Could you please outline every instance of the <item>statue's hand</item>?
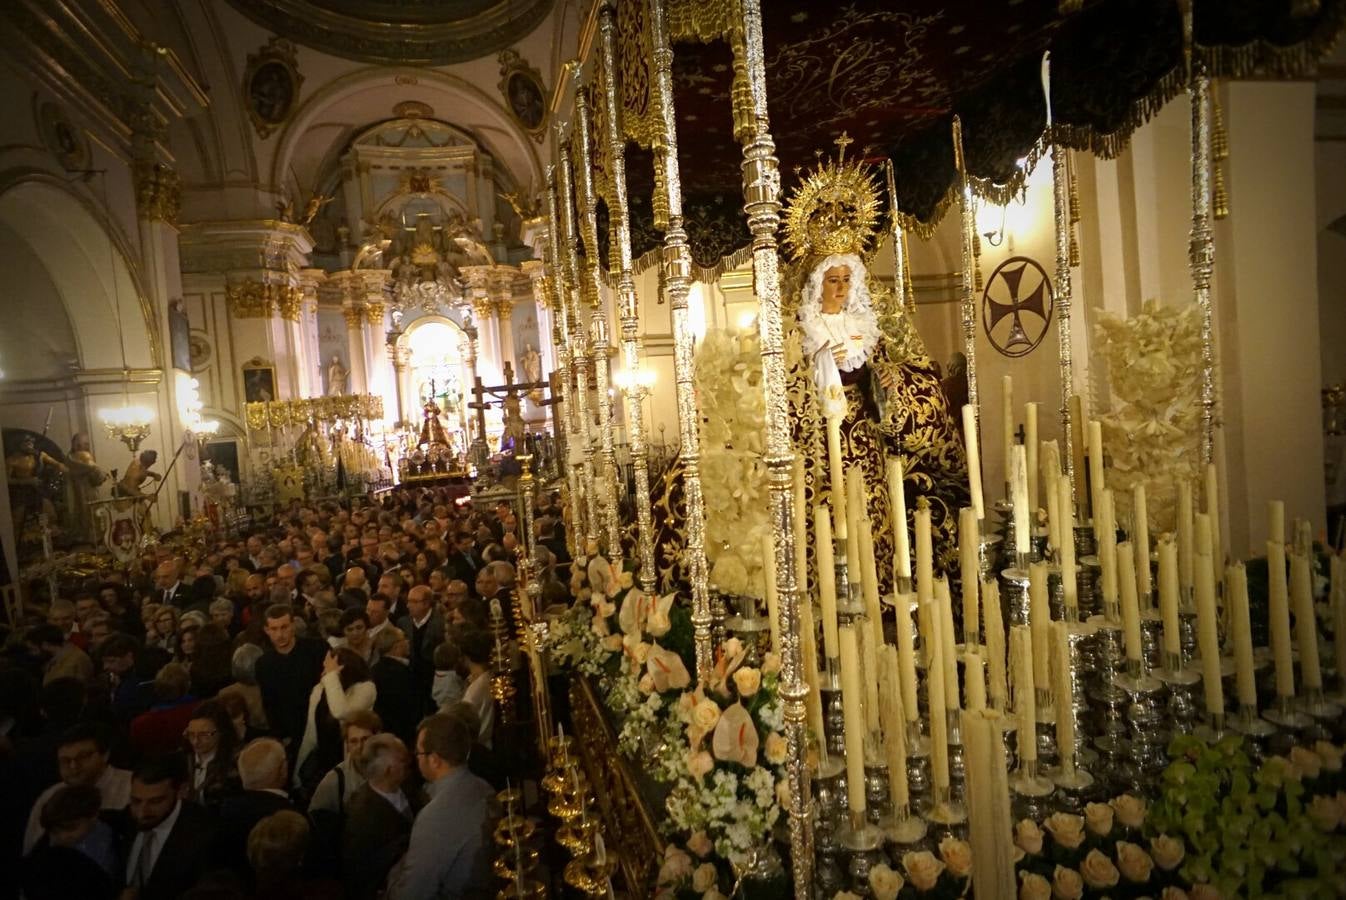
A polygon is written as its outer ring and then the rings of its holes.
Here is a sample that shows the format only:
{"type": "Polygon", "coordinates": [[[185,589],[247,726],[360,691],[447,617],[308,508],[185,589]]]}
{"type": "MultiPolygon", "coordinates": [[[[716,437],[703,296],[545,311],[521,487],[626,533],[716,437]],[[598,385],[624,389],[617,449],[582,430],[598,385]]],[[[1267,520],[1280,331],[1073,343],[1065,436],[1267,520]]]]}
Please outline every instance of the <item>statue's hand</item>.
{"type": "Polygon", "coordinates": [[[890,369],[884,368],[879,371],[878,376],[881,386],[886,390],[893,390],[896,386],[896,377],[890,369]]]}

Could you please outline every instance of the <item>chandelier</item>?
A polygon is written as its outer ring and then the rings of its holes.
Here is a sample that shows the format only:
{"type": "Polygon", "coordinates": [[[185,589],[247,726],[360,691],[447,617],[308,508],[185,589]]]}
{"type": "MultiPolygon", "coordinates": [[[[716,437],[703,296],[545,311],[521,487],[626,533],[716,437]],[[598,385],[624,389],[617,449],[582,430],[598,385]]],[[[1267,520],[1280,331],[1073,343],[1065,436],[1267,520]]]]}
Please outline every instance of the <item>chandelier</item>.
{"type": "Polygon", "coordinates": [[[105,408],[99,414],[108,436],[122,441],[133,454],[137,451],[141,443],[150,433],[153,414],[148,407],[136,405],[124,405],[119,407],[105,408]]]}

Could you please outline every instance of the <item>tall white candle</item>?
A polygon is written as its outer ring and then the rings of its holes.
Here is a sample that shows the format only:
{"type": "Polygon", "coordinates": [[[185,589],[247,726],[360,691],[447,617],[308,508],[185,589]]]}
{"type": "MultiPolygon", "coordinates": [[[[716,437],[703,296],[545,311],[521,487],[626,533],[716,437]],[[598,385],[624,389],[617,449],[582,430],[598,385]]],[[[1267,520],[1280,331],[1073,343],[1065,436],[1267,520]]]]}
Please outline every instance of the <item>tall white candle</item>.
{"type": "Polygon", "coordinates": [[[1223,715],[1224,707],[1220,649],[1218,635],[1218,613],[1215,602],[1214,575],[1209,555],[1209,546],[1207,541],[1205,546],[1198,547],[1195,556],[1195,592],[1197,612],[1198,644],[1201,656],[1203,687],[1207,711],[1211,715],[1223,715]]]}
{"type": "Polygon", "coordinates": [[[1215,463],[1211,462],[1206,466],[1205,475],[1206,503],[1206,513],[1210,517],[1212,537],[1212,560],[1215,582],[1219,584],[1224,571],[1224,559],[1221,535],[1222,531],[1220,513],[1219,490],[1219,476],[1215,463]]]}
{"type": "Polygon", "coordinates": [[[909,530],[904,487],[904,473],[902,457],[888,457],[886,470],[892,521],[891,526],[894,538],[896,576],[906,578],[912,577],[912,569],[909,539],[909,530]]]}
{"type": "Polygon", "coordinates": [[[1307,692],[1320,691],[1323,685],[1320,664],[1317,627],[1312,592],[1312,579],[1309,556],[1296,551],[1290,558],[1291,574],[1291,591],[1294,608],[1302,685],[1307,692]]]}
{"type": "Polygon", "coordinates": [[[958,709],[961,703],[957,670],[957,644],[953,621],[951,596],[947,580],[941,576],[935,582],[935,603],[939,618],[939,630],[942,646],[941,658],[944,668],[944,678],[946,690],[946,708],[958,709]]]}
{"type": "Polygon", "coordinates": [[[1179,479],[1178,486],[1177,539],[1179,570],[1179,585],[1182,592],[1191,591],[1194,586],[1194,554],[1195,530],[1192,490],[1190,482],[1185,479],[1179,479]]]}
{"type": "Polygon", "coordinates": [[[918,604],[933,598],[934,585],[933,562],[933,549],[931,527],[931,515],[927,501],[923,496],[918,502],[914,517],[916,558],[916,588],[918,604]]]}
{"type": "Polygon", "coordinates": [[[1013,626],[1010,630],[1011,642],[1016,651],[1012,654],[1014,661],[1014,687],[1015,707],[1018,723],[1018,752],[1021,762],[1031,762],[1037,760],[1036,723],[1036,701],[1033,677],[1033,662],[1032,637],[1027,626],[1013,626]]]}
{"type": "Polygon", "coordinates": [[[873,539],[870,521],[867,514],[862,513],[859,517],[858,522],[862,578],[862,591],[866,612],[874,638],[874,647],[880,647],[884,643],[882,614],[875,562],[873,539]]]}
{"type": "Polygon", "coordinates": [[[851,467],[845,471],[845,488],[846,492],[845,509],[846,533],[847,539],[845,544],[849,584],[863,585],[864,574],[860,561],[860,541],[857,531],[859,519],[866,515],[863,491],[863,475],[859,467],[851,467]]]}
{"type": "Polygon", "coordinates": [[[1028,497],[1026,452],[1023,445],[1016,444],[1011,447],[1010,456],[1010,476],[1015,534],[1015,551],[1017,555],[1026,555],[1029,551],[1031,531],[1028,497]]]}
{"type": "Polygon", "coordinates": [[[965,507],[960,510],[959,523],[959,541],[960,571],[963,595],[963,629],[967,644],[975,644],[979,642],[980,627],[979,600],[978,594],[980,581],[979,566],[979,544],[978,523],[973,508],[965,507]]]}
{"type": "Polygon", "coordinates": [[[1058,502],[1061,515],[1061,564],[1064,606],[1067,611],[1076,611],[1070,618],[1077,618],[1078,602],[1078,590],[1074,535],[1074,516],[1069,479],[1063,477],[1057,480],[1058,502]]]}
{"type": "Polygon", "coordinates": [[[1144,482],[1138,481],[1133,487],[1132,495],[1133,511],[1132,541],[1134,542],[1138,597],[1143,611],[1153,607],[1151,567],[1150,569],[1150,544],[1146,490],[1144,482]]]}
{"type": "Polygon", "coordinates": [[[983,617],[986,641],[988,674],[988,692],[992,705],[1001,710],[1005,708],[1007,696],[1006,647],[1003,616],[1001,612],[998,591],[998,582],[993,578],[982,581],[981,589],[983,617]]]}
{"type": "Polygon", "coordinates": [[[1051,641],[1053,660],[1053,692],[1056,699],[1056,737],[1063,771],[1068,774],[1074,772],[1075,742],[1074,716],[1071,710],[1072,687],[1071,682],[1071,663],[1067,623],[1058,620],[1051,623],[1051,641]]]}
{"type": "Polygon", "coordinates": [[[975,408],[969,404],[965,404],[962,409],[963,430],[968,461],[968,472],[971,501],[979,519],[985,519],[982,485],[979,444],[975,408]]]}
{"type": "Polygon", "coordinates": [[[847,796],[849,810],[853,818],[864,813],[866,806],[864,767],[864,737],[865,727],[863,711],[859,648],[856,631],[850,624],[839,627],[840,658],[843,708],[843,731],[846,754],[847,796]]]}
{"type": "MultiPolygon", "coordinates": [[[[946,690],[939,613],[934,610],[927,610],[931,634],[931,656],[927,674],[927,703],[930,722],[931,770],[935,796],[940,796],[942,791],[947,791],[949,784],[948,739],[946,713],[946,690]]],[[[934,605],[933,599],[925,605],[934,605]]]]}
{"type": "Polygon", "coordinates": [[[1242,561],[1230,566],[1232,595],[1231,622],[1235,652],[1237,697],[1240,705],[1255,710],[1257,706],[1257,691],[1246,570],[1242,561]]]}
{"type": "Polygon", "coordinates": [[[1049,661],[1048,649],[1051,617],[1048,603],[1047,578],[1047,567],[1045,563],[1035,562],[1029,566],[1029,625],[1032,638],[1033,660],[1033,683],[1037,689],[1044,692],[1050,690],[1049,661]]]}
{"type": "Polygon", "coordinates": [[[826,419],[826,430],[830,484],[829,499],[832,507],[834,536],[836,540],[847,540],[846,524],[847,520],[846,497],[843,462],[840,444],[840,434],[841,416],[831,416],[826,419]]]}
{"type": "Polygon", "coordinates": [[[1126,659],[1140,661],[1142,657],[1142,648],[1140,618],[1140,612],[1135,574],[1134,549],[1130,541],[1125,541],[1117,545],[1118,578],[1120,585],[1120,598],[1124,632],[1126,659]]]}
{"type": "Polygon", "coordinates": [[[978,652],[970,651],[964,655],[964,678],[966,698],[966,708],[970,710],[981,710],[987,707],[987,691],[985,677],[985,667],[982,655],[978,652]]]}
{"type": "Polygon", "coordinates": [[[1096,535],[1100,570],[1101,590],[1105,611],[1111,617],[1117,614],[1111,611],[1119,601],[1116,561],[1116,538],[1113,497],[1111,489],[1105,489],[1098,494],[1099,502],[1095,517],[1096,535]]]}
{"type": "Polygon", "coordinates": [[[1059,495],[1057,488],[1057,479],[1047,481],[1045,494],[1047,501],[1046,505],[1048,520],[1048,543],[1059,558],[1061,543],[1062,528],[1059,495]]]}
{"type": "Polygon", "coordinates": [[[885,756],[887,762],[891,796],[895,808],[908,807],[910,800],[907,772],[906,723],[904,705],[899,687],[899,664],[897,647],[885,644],[880,662],[882,677],[882,716],[885,756]]]}
{"type": "Polygon", "coordinates": [[[814,506],[814,522],[815,544],[818,562],[818,579],[820,603],[823,626],[824,648],[826,657],[830,660],[837,658],[839,650],[836,587],[833,545],[832,522],[825,504],[814,506]]]}
{"type": "Polygon", "coordinates": [[[1274,500],[1268,503],[1268,523],[1269,533],[1268,540],[1283,543],[1285,539],[1285,522],[1284,501],[1274,500]]]}
{"type": "Polygon", "coordinates": [[[1178,568],[1176,547],[1169,534],[1160,537],[1158,549],[1159,602],[1163,629],[1162,642],[1166,657],[1177,658],[1181,652],[1179,608],[1179,595],[1178,568]]]}
{"type": "Polygon", "coordinates": [[[1091,506],[1096,523],[1101,494],[1105,487],[1104,462],[1101,423],[1095,420],[1088,423],[1089,458],[1089,466],[1091,506]]]}
{"type": "Polygon", "coordinates": [[[879,650],[874,641],[872,630],[868,628],[857,627],[857,635],[861,658],[861,676],[864,695],[864,717],[866,738],[880,733],[879,688],[878,666],[879,650]]]}
{"type": "MultiPolygon", "coordinates": [[[[792,467],[792,496],[795,576],[801,610],[811,606],[807,560],[807,537],[809,522],[809,513],[806,502],[805,475],[802,455],[796,454],[792,467]]],[[[810,614],[809,621],[813,621],[810,614]]]]}
{"type": "Polygon", "coordinates": [[[1025,442],[1028,498],[1030,513],[1030,520],[1036,520],[1036,512],[1040,505],[1039,492],[1039,453],[1038,430],[1038,404],[1034,402],[1025,404],[1025,442]]]}
{"type": "Polygon", "coordinates": [[[1013,401],[1013,381],[1011,375],[1002,375],[1002,457],[1008,469],[1012,448],[1015,444],[1015,411],[1013,401]]]}
{"type": "Polygon", "coordinates": [[[1285,544],[1275,540],[1267,541],[1268,576],[1269,582],[1268,599],[1270,639],[1272,646],[1278,697],[1291,698],[1295,697],[1292,645],[1290,625],[1288,589],[1286,578],[1285,544]]]}
{"type": "Polygon", "coordinates": [[[780,653],[779,603],[774,552],[774,540],[771,533],[762,535],[762,560],[767,610],[770,631],[771,649],[774,653],[780,653]]]}

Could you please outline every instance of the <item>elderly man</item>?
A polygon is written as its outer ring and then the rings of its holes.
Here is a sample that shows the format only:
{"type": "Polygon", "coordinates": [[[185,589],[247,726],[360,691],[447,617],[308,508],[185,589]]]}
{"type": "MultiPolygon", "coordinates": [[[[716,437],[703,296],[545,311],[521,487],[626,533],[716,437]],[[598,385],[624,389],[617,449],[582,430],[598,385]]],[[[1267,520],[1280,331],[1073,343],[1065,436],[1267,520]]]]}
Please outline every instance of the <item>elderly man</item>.
{"type": "Polygon", "coordinates": [[[406,851],[412,826],[413,810],[402,788],[410,767],[411,757],[402,741],[393,734],[379,734],[367,740],[360,752],[360,767],[367,781],[354,792],[347,810],[343,834],[343,880],[349,900],[373,900],[382,888],[389,872],[406,851]]]}
{"type": "Polygon", "coordinates": [[[290,775],[285,749],[280,742],[272,738],[258,738],[249,743],[238,753],[237,766],[242,792],[223,801],[219,809],[220,835],[218,853],[221,861],[243,875],[247,873],[246,846],[249,833],[259,821],[277,811],[295,808],[286,789],[290,775]]]}
{"type": "Polygon", "coordinates": [[[170,605],[181,609],[186,605],[187,597],[187,592],[181,582],[178,565],[173,561],[165,561],[155,568],[154,578],[155,586],[158,592],[157,601],[164,605],[170,605]]]}
{"type": "Polygon", "coordinates": [[[445,625],[442,615],[433,606],[433,596],[429,586],[417,585],[407,594],[407,615],[399,619],[398,626],[410,640],[410,653],[409,660],[418,691],[418,696],[423,708],[428,704],[433,673],[433,656],[435,647],[444,639],[445,625]]]}
{"type": "Polygon", "coordinates": [[[38,797],[31,810],[23,840],[23,851],[26,856],[39,841],[43,833],[41,822],[42,810],[60,788],[67,785],[86,785],[99,789],[103,810],[121,810],[126,808],[130,794],[131,772],[110,766],[110,747],[105,732],[90,723],[81,723],[73,726],[61,736],[56,751],[60,782],[49,787],[38,797]]]}
{"type": "Polygon", "coordinates": [[[438,713],[422,721],[416,740],[416,759],[431,799],[415,818],[407,851],[388,876],[387,900],[428,900],[432,898],[461,898],[486,889],[489,883],[484,835],[493,789],[467,770],[467,757],[474,740],[461,719],[438,713]]]}

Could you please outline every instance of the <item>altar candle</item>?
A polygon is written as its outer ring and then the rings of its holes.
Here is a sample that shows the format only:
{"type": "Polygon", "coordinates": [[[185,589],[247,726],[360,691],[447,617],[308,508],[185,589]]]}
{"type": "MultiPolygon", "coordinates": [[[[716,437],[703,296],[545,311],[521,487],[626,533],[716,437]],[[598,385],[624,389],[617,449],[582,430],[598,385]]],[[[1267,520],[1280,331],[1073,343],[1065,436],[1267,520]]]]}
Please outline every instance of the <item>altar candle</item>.
{"type": "Polygon", "coordinates": [[[1158,544],[1159,603],[1163,628],[1162,639],[1165,658],[1179,658],[1181,651],[1179,613],[1179,597],[1178,570],[1176,547],[1170,535],[1162,535],[1158,544]]]}
{"type": "MultiPolygon", "coordinates": [[[[934,787],[934,796],[941,797],[941,791],[947,791],[949,784],[948,741],[946,711],[946,688],[945,684],[942,643],[939,633],[940,616],[934,610],[928,610],[927,615],[931,628],[931,657],[927,672],[927,702],[930,722],[931,774],[934,787]]],[[[927,607],[933,604],[932,600],[926,603],[927,607]]]]}
{"type": "Polygon", "coordinates": [[[1046,498],[1048,543],[1059,559],[1060,554],[1062,529],[1059,495],[1056,479],[1049,479],[1046,484],[1046,498]]]}
{"type": "Polygon", "coordinates": [[[1283,543],[1285,539],[1285,528],[1284,505],[1283,501],[1273,500],[1268,503],[1268,521],[1269,533],[1268,540],[1283,543]]]}
{"type": "Polygon", "coordinates": [[[1069,400],[1069,408],[1072,462],[1076,481],[1075,490],[1079,492],[1072,498],[1072,504],[1080,509],[1081,522],[1087,521],[1092,514],[1090,494],[1086,488],[1085,441],[1085,422],[1082,397],[1074,393],[1069,400]]]}
{"type": "MultiPolygon", "coordinates": [[[[796,582],[801,610],[806,609],[812,604],[808,581],[807,549],[808,513],[806,502],[805,475],[803,459],[801,455],[796,454],[792,467],[792,496],[793,516],[792,520],[794,543],[794,563],[796,582]]],[[[810,614],[808,620],[813,621],[810,614]]]]}
{"type": "Polygon", "coordinates": [[[910,802],[907,772],[906,725],[905,706],[901,690],[898,686],[900,681],[898,651],[896,647],[885,644],[881,661],[883,695],[882,710],[884,745],[892,799],[895,808],[907,807],[910,802]]]}
{"type": "Polygon", "coordinates": [[[864,692],[864,720],[866,740],[869,736],[879,734],[880,729],[878,657],[879,650],[873,638],[872,629],[860,627],[856,630],[861,659],[861,682],[864,692]]]}
{"type": "Polygon", "coordinates": [[[1233,632],[1237,698],[1240,706],[1255,710],[1257,706],[1257,693],[1246,569],[1241,561],[1230,566],[1230,581],[1232,593],[1231,616],[1231,627],[1233,632]]]}
{"type": "Polygon", "coordinates": [[[1016,445],[1015,431],[1015,417],[1013,401],[1013,377],[1007,374],[1002,376],[1002,448],[1007,474],[1009,470],[1012,448],[1016,445]]]}
{"type": "Polygon", "coordinates": [[[1205,475],[1206,501],[1206,512],[1210,519],[1212,543],[1212,560],[1215,582],[1219,584],[1225,568],[1221,535],[1221,524],[1219,498],[1219,480],[1216,465],[1212,462],[1206,466],[1205,475]]]}
{"type": "Polygon", "coordinates": [[[1194,586],[1193,574],[1194,556],[1194,522],[1193,501],[1191,485],[1186,479],[1179,479],[1177,487],[1178,497],[1177,526],[1177,536],[1179,571],[1179,585],[1182,593],[1192,590],[1194,586]]]}
{"type": "Polygon", "coordinates": [[[1136,570],[1138,595],[1142,610],[1147,610],[1153,608],[1152,583],[1150,563],[1150,541],[1148,529],[1148,519],[1146,491],[1144,482],[1138,482],[1133,486],[1132,497],[1133,512],[1132,523],[1132,537],[1136,570]]]}
{"type": "Polygon", "coordinates": [[[962,409],[963,428],[968,464],[968,472],[971,501],[979,519],[985,519],[982,485],[980,459],[975,409],[971,404],[965,404],[962,409]]]}
{"type": "Polygon", "coordinates": [[[824,651],[828,661],[838,657],[838,629],[836,589],[831,518],[826,505],[821,504],[814,507],[815,543],[818,562],[818,579],[821,613],[823,622],[824,651]]]}
{"type": "Polygon", "coordinates": [[[1016,444],[1011,447],[1010,462],[1010,475],[1015,537],[1015,556],[1025,556],[1029,551],[1031,535],[1031,522],[1028,497],[1026,453],[1023,445],[1016,444]]]}
{"type": "Polygon", "coordinates": [[[1284,543],[1271,539],[1267,544],[1268,576],[1269,583],[1268,594],[1269,628],[1274,660],[1277,691],[1278,697],[1293,698],[1295,694],[1287,580],[1284,543]]]}
{"type": "Polygon", "coordinates": [[[964,681],[966,697],[966,708],[970,710],[984,710],[987,705],[987,690],[985,676],[986,672],[983,657],[979,651],[968,651],[964,657],[964,681]]]}
{"type": "Polygon", "coordinates": [[[1113,494],[1111,490],[1105,489],[1098,494],[1098,508],[1095,515],[1096,537],[1098,543],[1101,589],[1105,613],[1111,618],[1116,615],[1115,606],[1119,600],[1116,555],[1116,534],[1114,522],[1113,494]]]}
{"type": "Polygon", "coordinates": [[[935,581],[935,605],[939,618],[938,629],[942,646],[941,658],[944,668],[944,679],[946,690],[946,708],[957,709],[961,707],[957,668],[958,659],[956,637],[953,623],[951,595],[947,579],[942,576],[935,581]]]}
{"type": "Polygon", "coordinates": [[[1045,563],[1035,562],[1029,566],[1029,627],[1032,638],[1033,660],[1033,684],[1040,691],[1048,691],[1050,687],[1048,644],[1051,621],[1047,587],[1047,567],[1045,563]]]}
{"type": "Polygon", "coordinates": [[[1061,521],[1060,530],[1061,572],[1064,607],[1068,612],[1067,619],[1078,620],[1078,588],[1075,551],[1074,514],[1069,479],[1062,477],[1056,481],[1061,521]]]}
{"type": "Polygon", "coordinates": [[[840,434],[841,416],[831,416],[826,419],[826,430],[830,483],[830,501],[832,505],[834,531],[836,540],[846,540],[847,536],[846,527],[847,517],[843,462],[840,445],[840,434]]]}
{"type": "Polygon", "coordinates": [[[909,579],[912,575],[912,570],[904,486],[904,474],[902,457],[888,457],[886,468],[894,541],[896,576],[909,579]]]}
{"type": "Polygon", "coordinates": [[[896,595],[896,615],[897,650],[899,665],[899,683],[902,696],[904,711],[909,721],[915,721],[918,716],[917,693],[917,672],[916,668],[912,617],[910,612],[916,597],[911,593],[901,593],[896,595]]]}
{"type": "Polygon", "coordinates": [[[1024,445],[1026,454],[1027,486],[1030,515],[1030,521],[1036,521],[1036,512],[1040,505],[1038,488],[1039,480],[1038,403],[1030,402],[1025,405],[1025,436],[1024,445]]]}
{"type": "Polygon", "coordinates": [[[982,606],[985,628],[988,692],[992,705],[1003,711],[1007,697],[1006,652],[1004,625],[998,594],[998,582],[993,578],[981,582],[982,606]]]}
{"type": "MultiPolygon", "coordinates": [[[[866,514],[863,497],[863,475],[859,467],[852,467],[845,472],[845,489],[846,555],[848,570],[848,585],[863,584],[864,575],[860,561],[860,544],[857,529],[860,518],[866,514]]],[[[849,598],[843,598],[844,602],[849,602],[849,598]]]]}
{"type": "Polygon", "coordinates": [[[1074,771],[1075,742],[1074,715],[1072,710],[1071,661],[1067,622],[1057,620],[1051,624],[1051,642],[1053,658],[1053,689],[1056,705],[1056,739],[1063,771],[1068,774],[1074,771]]]}
{"type": "Polygon", "coordinates": [[[808,726],[817,742],[821,757],[826,758],[827,754],[825,723],[821,699],[816,637],[810,628],[801,634],[801,652],[805,681],[808,688],[805,705],[808,726]]]}
{"type": "Polygon", "coordinates": [[[780,646],[779,604],[773,534],[767,533],[762,536],[762,560],[767,610],[769,622],[771,646],[772,652],[779,654],[780,646]]]}
{"type": "Polygon", "coordinates": [[[914,518],[915,532],[916,567],[916,590],[918,604],[933,599],[933,550],[931,528],[931,515],[927,499],[923,497],[918,501],[914,518]]]}
{"type": "Polygon", "coordinates": [[[1014,663],[1014,691],[1016,712],[1018,720],[1018,751],[1021,762],[1031,762],[1037,760],[1036,721],[1036,702],[1033,678],[1033,660],[1032,637],[1027,626],[1013,626],[1010,630],[1011,642],[1014,648],[1012,659],[1014,663]]]}
{"type": "Polygon", "coordinates": [[[1117,545],[1118,580],[1120,585],[1121,607],[1124,631],[1126,659],[1138,662],[1142,659],[1142,650],[1140,612],[1135,574],[1134,551],[1131,541],[1125,541],[1117,545]]]}
{"type": "Polygon", "coordinates": [[[873,634],[875,647],[881,647],[884,642],[882,613],[875,561],[872,528],[867,514],[863,513],[857,519],[859,546],[862,592],[866,612],[873,634]]]}
{"type": "Polygon", "coordinates": [[[1301,676],[1301,682],[1306,692],[1320,691],[1323,685],[1320,664],[1317,630],[1312,591],[1312,578],[1309,558],[1305,553],[1295,552],[1290,556],[1291,596],[1294,607],[1301,676]]]}
{"type": "Polygon", "coordinates": [[[980,623],[978,590],[980,581],[979,564],[979,530],[975,512],[970,506],[960,509],[959,524],[959,541],[960,569],[963,597],[963,628],[967,643],[974,644],[979,643],[980,623]]]}
{"type": "Polygon", "coordinates": [[[1091,502],[1091,507],[1096,528],[1102,493],[1105,487],[1104,462],[1102,443],[1102,427],[1100,421],[1094,420],[1089,422],[1088,430],[1089,452],[1089,467],[1091,502]]]}
{"type": "Polygon", "coordinates": [[[1214,573],[1210,558],[1209,541],[1198,547],[1194,559],[1196,568],[1194,572],[1198,633],[1198,645],[1200,649],[1203,687],[1207,711],[1211,716],[1223,715],[1224,705],[1220,651],[1218,635],[1218,613],[1215,602],[1214,573]]]}
{"type": "Polygon", "coordinates": [[[843,707],[843,733],[846,756],[847,790],[848,805],[852,818],[864,813],[866,806],[864,767],[864,716],[862,706],[862,692],[859,651],[856,630],[851,624],[839,627],[840,660],[843,707]]]}

